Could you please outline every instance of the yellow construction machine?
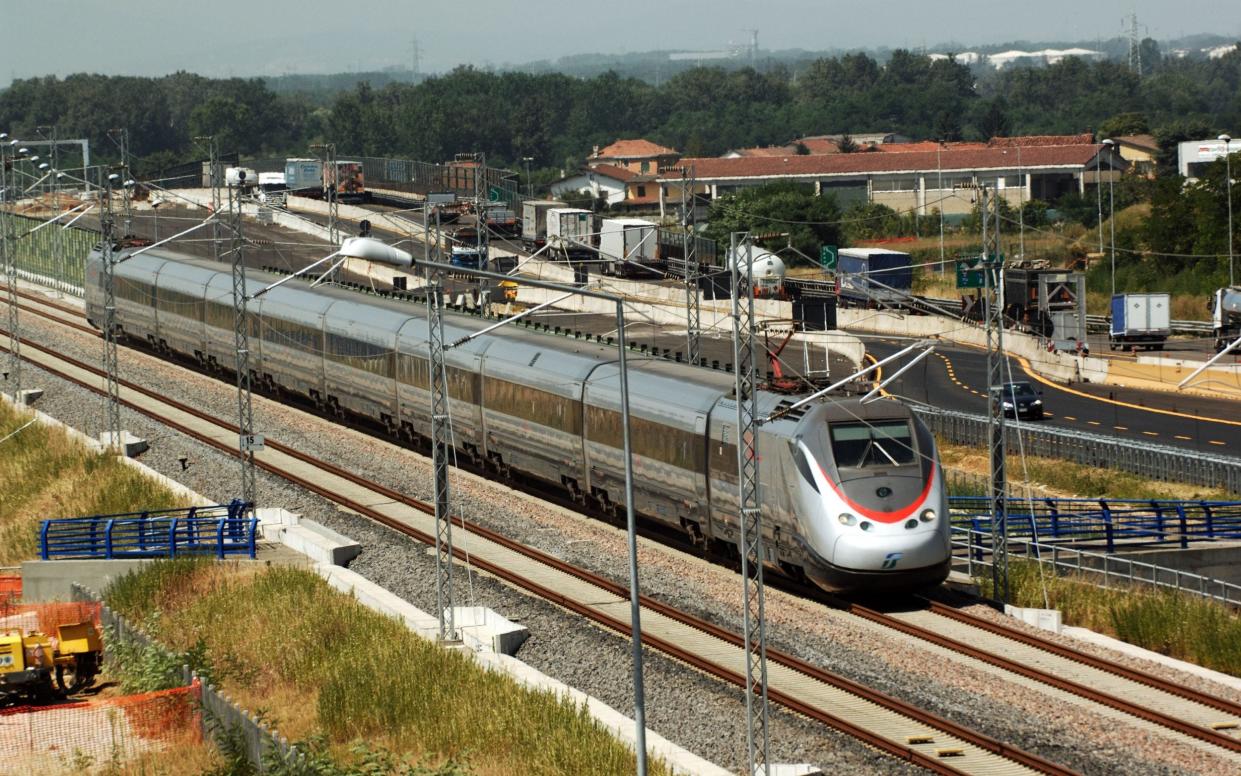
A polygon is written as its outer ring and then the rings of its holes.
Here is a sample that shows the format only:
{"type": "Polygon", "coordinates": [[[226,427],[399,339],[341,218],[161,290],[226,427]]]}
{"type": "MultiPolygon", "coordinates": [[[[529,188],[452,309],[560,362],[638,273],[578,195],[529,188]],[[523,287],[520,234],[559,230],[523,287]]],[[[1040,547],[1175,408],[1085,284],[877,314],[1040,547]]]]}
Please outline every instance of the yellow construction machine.
{"type": "Polygon", "coordinates": [[[90,621],[57,626],[55,637],[36,631],[23,634],[20,630],[0,632],[0,706],[19,702],[46,703],[90,688],[102,665],[102,643],[98,628],[90,621]]]}

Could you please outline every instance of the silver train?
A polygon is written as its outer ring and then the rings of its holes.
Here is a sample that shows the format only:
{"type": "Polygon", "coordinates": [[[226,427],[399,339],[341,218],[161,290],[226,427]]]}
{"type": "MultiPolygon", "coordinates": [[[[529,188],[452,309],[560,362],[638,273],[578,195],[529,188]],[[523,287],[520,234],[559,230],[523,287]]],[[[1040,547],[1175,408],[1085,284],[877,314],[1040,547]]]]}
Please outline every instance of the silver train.
{"type": "MultiPolygon", "coordinates": [[[[761,426],[757,436],[767,565],[834,591],[910,590],[939,584],[947,575],[950,562],[949,521],[944,480],[932,434],[902,404],[884,399],[867,404],[849,398],[809,405],[761,426]]],[[[513,326],[476,338],[446,354],[450,410],[457,453],[504,475],[518,474],[565,488],[576,499],[608,510],[623,508],[624,482],[618,371],[615,348],[513,326]]],[[[255,385],[307,398],[328,414],[352,413],[382,423],[394,437],[426,438],[429,428],[427,321],[421,307],[293,280],[251,302],[251,361],[255,385]]],[[[739,542],[735,413],[732,376],[664,360],[633,356],[629,378],[636,511],[687,532],[695,541],[735,553],[739,542]]],[[[224,368],[235,362],[231,274],[220,266],[157,248],[116,265],[116,321],[122,335],[161,351],[193,358],[206,368],[224,368]]],[[[86,265],[87,316],[97,328],[103,320],[102,258],[97,250],[86,265]]],[[[487,324],[478,318],[448,313],[444,340],[449,343],[487,324]]],[[[790,396],[761,392],[760,418],[790,405],[790,396]]],[[[248,272],[251,293],[280,279],[272,274],[248,272]]]]}

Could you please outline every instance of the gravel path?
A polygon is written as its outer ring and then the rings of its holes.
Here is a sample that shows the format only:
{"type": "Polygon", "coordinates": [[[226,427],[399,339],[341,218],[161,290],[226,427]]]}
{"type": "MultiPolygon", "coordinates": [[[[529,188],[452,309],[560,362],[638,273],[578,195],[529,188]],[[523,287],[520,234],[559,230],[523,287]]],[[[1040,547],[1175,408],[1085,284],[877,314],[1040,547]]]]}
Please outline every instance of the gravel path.
{"type": "MultiPolygon", "coordinates": [[[[1011,681],[884,628],[806,600],[768,590],[769,641],[780,649],[1087,774],[1232,774],[1236,763],[1176,738],[1117,723],[1113,716],[1011,681]]],[[[529,627],[532,635],[517,656],[535,667],[628,713],[632,706],[628,641],[490,579],[474,575],[467,589],[475,604],[489,606],[529,627]]],[[[466,517],[623,583],[628,581],[624,533],[466,474],[455,475],[453,497],[466,517]]],[[[652,728],[702,756],[735,771],[744,771],[744,713],[741,693],[648,651],[646,678],[648,723],[652,728]]],[[[259,471],[259,497],[262,504],[283,506],[358,539],[365,549],[350,567],[430,612],[434,607],[433,560],[422,546],[259,471]]],[[[419,498],[429,498],[430,466],[424,458],[381,441],[255,397],[255,429],[419,498]]],[[[735,573],[645,541],[640,550],[642,591],[735,629],[740,621],[740,583],[735,573]]],[[[831,773],[906,773],[914,770],[852,740],[773,708],[772,759],[776,762],[811,762],[831,773]]],[[[231,498],[238,468],[236,461],[126,410],[124,426],[152,442],[142,461],[213,498],[231,498]],[[190,468],[182,473],[178,457],[188,456],[190,468]]],[[[129,350],[121,350],[121,375],[227,418],[235,412],[235,393],[229,385],[184,371],[129,350]]],[[[48,390],[39,408],[90,433],[100,428],[101,399],[42,373],[37,383],[48,390]]],[[[27,314],[23,323],[33,340],[92,363],[99,359],[99,342],[27,314]]],[[[1147,670],[1170,673],[1157,664],[1147,670]]]]}

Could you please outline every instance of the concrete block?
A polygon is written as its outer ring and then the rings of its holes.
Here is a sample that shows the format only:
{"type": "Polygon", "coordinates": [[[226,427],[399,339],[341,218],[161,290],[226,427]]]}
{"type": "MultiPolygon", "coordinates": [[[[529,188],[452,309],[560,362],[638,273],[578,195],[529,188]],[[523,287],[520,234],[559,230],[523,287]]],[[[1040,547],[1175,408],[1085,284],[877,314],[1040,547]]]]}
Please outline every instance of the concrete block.
{"type": "Polygon", "coordinates": [[[43,389],[33,388],[31,389],[24,389],[18,392],[19,403],[25,406],[30,406],[41,397],[44,393],[43,389]]]}
{"type": "Polygon", "coordinates": [[[489,651],[512,656],[530,635],[528,629],[508,620],[494,611],[484,607],[453,607],[454,624],[463,643],[473,651],[489,651]]]}
{"type": "Polygon", "coordinates": [[[1005,614],[1040,629],[1059,634],[1062,629],[1062,615],[1060,611],[1055,609],[1043,609],[1023,607],[1017,607],[1005,604],[1005,614]]]}
{"type": "Polygon", "coordinates": [[[270,526],[293,525],[298,525],[302,519],[300,515],[278,507],[260,507],[254,511],[256,518],[259,522],[260,529],[270,526]]]}
{"type": "Polygon", "coordinates": [[[28,602],[65,601],[70,600],[72,593],[71,586],[75,582],[96,591],[104,591],[112,581],[153,561],[152,559],[84,559],[78,560],[24,561],[20,567],[23,585],[23,601],[28,602]]]}
{"type": "Polygon", "coordinates": [[[317,563],[338,566],[344,566],[361,553],[361,545],[331,530],[308,521],[293,525],[274,523],[264,524],[261,529],[263,538],[272,541],[277,541],[317,563]]]}
{"type": "MultiPolygon", "coordinates": [[[[142,453],[149,449],[149,445],[146,440],[138,437],[127,431],[121,431],[119,448],[125,457],[131,458],[142,453]]],[[[112,432],[102,432],[100,435],[100,442],[107,448],[113,446],[113,436],[112,432]]]]}

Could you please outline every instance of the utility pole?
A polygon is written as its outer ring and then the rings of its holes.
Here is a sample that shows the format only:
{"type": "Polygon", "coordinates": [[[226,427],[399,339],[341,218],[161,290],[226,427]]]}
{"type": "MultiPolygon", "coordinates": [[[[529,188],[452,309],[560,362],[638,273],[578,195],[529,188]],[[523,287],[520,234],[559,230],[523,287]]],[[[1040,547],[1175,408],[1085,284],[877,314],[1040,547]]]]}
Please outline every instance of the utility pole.
{"type": "Polygon", "coordinates": [[[437,609],[441,641],[453,641],[456,637],[453,608],[454,604],[452,572],[453,560],[452,528],[449,507],[448,459],[450,454],[449,413],[444,356],[443,319],[443,270],[432,269],[428,277],[427,298],[431,401],[432,453],[433,461],[437,567],[436,583],[437,609]]]}
{"type": "Polygon", "coordinates": [[[998,196],[992,197],[985,183],[980,186],[981,198],[984,290],[989,413],[990,486],[993,594],[1006,603],[1009,599],[1007,532],[1007,499],[1005,429],[1003,405],[1003,396],[1005,354],[1003,347],[1004,314],[1002,257],[1000,253],[1000,201],[998,196]],[[988,232],[988,222],[993,207],[992,229],[988,232]]]}
{"type": "Polygon", "coordinates": [[[686,167],[682,167],[682,224],[685,229],[685,240],[683,252],[685,271],[686,304],[687,316],[687,347],[688,363],[698,366],[700,359],[701,319],[700,310],[699,268],[696,253],[697,241],[694,191],[695,187],[694,168],[690,166],[687,173],[686,167]],[[686,187],[687,181],[689,186],[688,205],[686,187]]]}
{"type": "MultiPolygon", "coordinates": [[[[13,218],[8,208],[4,208],[0,213],[0,256],[3,260],[8,296],[8,321],[10,360],[9,375],[11,379],[13,400],[19,406],[24,404],[24,396],[22,392],[21,357],[20,350],[21,342],[17,292],[17,252],[16,237],[13,231],[13,218]]],[[[4,193],[5,199],[9,199],[9,177],[6,171],[4,146],[0,146],[0,188],[4,193]]],[[[9,157],[15,168],[16,162],[16,153],[9,157]]],[[[13,169],[12,181],[16,185],[17,171],[13,169]]]]}
{"type": "Polygon", "coordinates": [[[252,395],[249,338],[248,296],[244,258],[243,212],[240,186],[244,184],[244,172],[238,171],[238,188],[234,194],[234,187],[228,187],[228,200],[233,232],[231,253],[234,318],[235,359],[238,413],[239,455],[241,466],[241,498],[252,511],[256,505],[255,452],[262,447],[262,439],[253,433],[252,395]]]}
{"type": "Polygon", "coordinates": [[[105,175],[102,196],[102,210],[101,214],[104,303],[104,370],[106,374],[105,423],[104,438],[107,445],[115,450],[124,450],[124,443],[121,434],[117,341],[115,282],[115,267],[117,260],[115,252],[112,194],[113,183],[121,177],[114,173],[105,175]]]}
{"type": "MultiPolygon", "coordinates": [[[[108,130],[107,134],[117,146],[121,155],[121,172],[122,192],[129,188],[132,177],[129,165],[129,138],[127,128],[115,128],[108,130]]],[[[124,237],[132,233],[132,189],[123,201],[124,223],[124,237]]]]}
{"type": "Polygon", "coordinates": [[[339,199],[338,195],[339,183],[338,177],[339,173],[336,156],[336,145],[332,143],[311,145],[311,148],[322,152],[323,163],[322,174],[322,188],[323,196],[328,205],[328,225],[329,241],[336,249],[341,243],[338,232],[339,216],[339,199]]]}
{"type": "Polygon", "coordinates": [[[194,138],[198,142],[206,144],[209,156],[209,176],[211,192],[211,212],[216,217],[212,222],[212,233],[213,259],[218,262],[222,260],[221,239],[218,217],[222,206],[222,198],[221,187],[223,179],[219,156],[218,146],[214,136],[201,136],[194,138]]]}
{"type": "Polygon", "coordinates": [[[474,156],[476,164],[474,179],[475,183],[475,192],[474,192],[477,222],[476,229],[476,242],[477,258],[480,269],[486,269],[487,243],[488,243],[486,209],[489,194],[487,176],[486,157],[484,152],[477,152],[474,156]]]}
{"type": "Polygon", "coordinates": [[[744,262],[738,252],[739,238],[749,234],[733,233],[731,237],[731,272],[737,437],[736,441],[738,470],[741,573],[743,589],[743,632],[746,657],[746,689],[748,774],[769,774],[769,737],[763,568],[764,554],[762,537],[759,462],[756,433],[758,429],[756,342],[753,285],[753,245],[747,240],[744,262]]]}

